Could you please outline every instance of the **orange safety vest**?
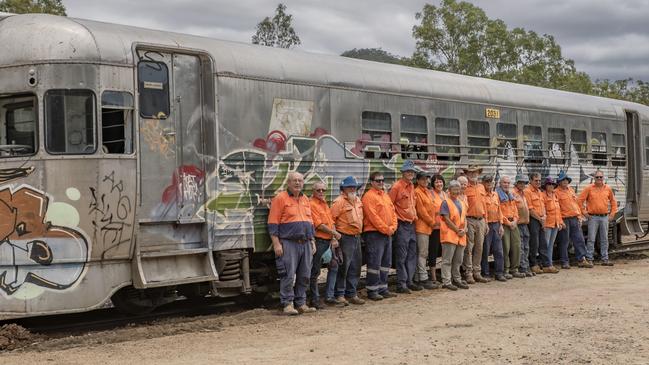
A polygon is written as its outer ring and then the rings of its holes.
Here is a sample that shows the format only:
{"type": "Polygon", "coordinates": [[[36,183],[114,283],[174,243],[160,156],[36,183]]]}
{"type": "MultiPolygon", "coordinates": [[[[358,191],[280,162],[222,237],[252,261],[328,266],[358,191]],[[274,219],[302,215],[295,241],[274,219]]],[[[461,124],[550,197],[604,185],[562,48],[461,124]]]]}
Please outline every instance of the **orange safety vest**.
{"type": "MultiPolygon", "coordinates": [[[[467,205],[459,198],[462,208],[461,214],[452,199],[449,196],[446,200],[449,210],[449,219],[460,229],[466,229],[466,221],[467,205]]],[[[465,235],[461,237],[447,225],[443,218],[440,225],[440,241],[443,243],[450,243],[462,246],[466,246],[467,240],[467,236],[465,235]]]]}

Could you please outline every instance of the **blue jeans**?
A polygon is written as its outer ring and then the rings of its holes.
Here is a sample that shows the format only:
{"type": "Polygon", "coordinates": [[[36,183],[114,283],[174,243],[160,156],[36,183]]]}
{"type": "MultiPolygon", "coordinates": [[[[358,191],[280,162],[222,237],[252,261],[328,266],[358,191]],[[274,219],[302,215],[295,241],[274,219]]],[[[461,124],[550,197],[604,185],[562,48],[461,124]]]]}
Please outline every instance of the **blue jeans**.
{"type": "Polygon", "coordinates": [[[399,221],[397,230],[395,234],[393,244],[395,249],[397,278],[397,287],[404,288],[412,284],[414,275],[416,271],[418,254],[415,228],[414,223],[410,223],[403,221],[399,221]]]}
{"type": "Polygon", "coordinates": [[[538,266],[537,255],[541,254],[541,260],[543,257],[541,252],[544,245],[543,242],[545,240],[544,229],[541,223],[537,220],[533,218],[530,218],[529,229],[530,236],[529,243],[529,263],[530,267],[538,266]]]}
{"type": "MultiPolygon", "coordinates": [[[[310,281],[310,285],[309,289],[311,297],[311,303],[315,304],[319,302],[319,296],[318,279],[322,266],[322,256],[330,247],[331,241],[318,238],[316,238],[316,252],[313,258],[310,281]]],[[[332,259],[328,267],[325,298],[329,299],[333,299],[338,269],[338,264],[333,253],[332,255],[332,259]]]]}
{"type": "Polygon", "coordinates": [[[545,228],[545,241],[546,247],[545,256],[542,263],[544,267],[548,267],[553,266],[553,253],[554,243],[556,239],[559,229],[557,228],[545,228]]]}
{"type": "Polygon", "coordinates": [[[600,248],[601,260],[608,260],[608,229],[609,223],[608,216],[597,216],[591,215],[588,221],[588,239],[586,249],[586,255],[587,259],[592,261],[594,256],[594,248],[597,234],[599,231],[600,248]]]}
{"type": "Polygon", "coordinates": [[[367,266],[366,287],[368,295],[380,294],[388,292],[388,286],[387,282],[392,258],[391,237],[376,231],[363,232],[363,239],[366,249],[366,262],[367,266]]]}
{"type": "Polygon", "coordinates": [[[493,254],[494,260],[495,272],[496,276],[503,275],[504,273],[504,260],[502,240],[499,234],[501,223],[497,222],[488,223],[488,230],[484,242],[481,266],[482,276],[489,276],[488,256],[493,254]]]}
{"type": "Polygon", "coordinates": [[[310,277],[312,262],[312,248],[310,242],[301,243],[289,240],[281,240],[283,251],[283,256],[275,258],[279,279],[280,277],[280,302],[283,307],[293,303],[298,307],[306,304],[306,293],[310,277]]]}
{"type": "Polygon", "coordinates": [[[351,298],[357,296],[357,288],[360,277],[360,272],[362,260],[361,241],[359,236],[352,236],[343,234],[339,242],[343,255],[343,263],[339,266],[336,281],[335,297],[343,296],[351,298]]]}
{"type": "Polygon", "coordinates": [[[528,272],[530,269],[529,255],[530,251],[530,233],[528,224],[519,224],[518,226],[520,234],[521,240],[521,250],[519,271],[523,273],[528,272]]]}
{"type": "Polygon", "coordinates": [[[558,232],[557,238],[559,242],[560,257],[562,265],[566,265],[569,264],[568,248],[571,240],[575,250],[575,254],[577,261],[582,261],[586,254],[585,242],[582,231],[581,226],[577,217],[572,217],[568,218],[563,218],[566,228],[558,232]]]}

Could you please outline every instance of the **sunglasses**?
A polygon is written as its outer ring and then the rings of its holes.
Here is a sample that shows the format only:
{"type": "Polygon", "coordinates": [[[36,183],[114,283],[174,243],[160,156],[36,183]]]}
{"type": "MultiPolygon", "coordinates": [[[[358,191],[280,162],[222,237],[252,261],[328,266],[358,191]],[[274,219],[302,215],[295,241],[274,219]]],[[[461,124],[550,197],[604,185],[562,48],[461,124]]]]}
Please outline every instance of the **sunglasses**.
{"type": "Polygon", "coordinates": [[[598,179],[602,179],[605,177],[601,176],[596,176],[593,178],[598,179]]]}
{"type": "Polygon", "coordinates": [[[315,191],[320,193],[325,192],[326,192],[326,189],[316,189],[315,191]]]}
{"type": "Polygon", "coordinates": [[[375,179],[372,181],[379,183],[383,183],[384,181],[384,179],[375,179]]]}

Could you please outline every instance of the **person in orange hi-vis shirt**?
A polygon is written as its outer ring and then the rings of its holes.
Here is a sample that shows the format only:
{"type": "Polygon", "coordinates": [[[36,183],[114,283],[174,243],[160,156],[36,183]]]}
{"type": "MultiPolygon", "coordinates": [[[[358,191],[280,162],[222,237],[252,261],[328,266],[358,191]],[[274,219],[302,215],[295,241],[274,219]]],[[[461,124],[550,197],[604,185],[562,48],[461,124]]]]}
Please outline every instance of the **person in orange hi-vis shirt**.
{"type": "Polygon", "coordinates": [[[525,274],[519,273],[521,239],[518,227],[518,208],[516,200],[514,196],[511,192],[512,186],[511,178],[508,176],[502,176],[499,182],[499,186],[496,191],[500,201],[500,209],[502,217],[502,223],[504,230],[503,238],[504,274],[506,279],[517,278],[525,278],[525,274]]]}
{"type": "Polygon", "coordinates": [[[519,271],[527,277],[535,276],[536,274],[530,271],[529,258],[529,248],[530,236],[529,227],[530,217],[529,208],[525,196],[525,190],[529,182],[529,178],[522,174],[516,176],[515,186],[512,192],[516,202],[518,210],[518,228],[520,236],[521,248],[519,268],[519,271]]]}
{"type": "MultiPolygon", "coordinates": [[[[446,183],[442,175],[436,173],[431,179],[431,189],[433,209],[436,213],[436,223],[433,227],[433,230],[430,236],[429,245],[428,263],[430,270],[429,274],[432,282],[436,285],[438,283],[436,275],[437,258],[441,257],[442,251],[440,236],[440,229],[441,217],[439,214],[439,210],[443,201],[448,197],[445,191],[445,187],[446,183]]],[[[466,177],[462,177],[466,181],[466,177]]]]}
{"type": "Polygon", "coordinates": [[[585,221],[575,193],[570,184],[572,180],[564,171],[561,171],[557,179],[558,187],[555,191],[561,210],[561,215],[566,227],[558,233],[557,238],[560,254],[562,269],[570,269],[568,250],[569,243],[572,241],[575,251],[575,255],[578,262],[578,267],[583,268],[593,268],[592,264],[586,259],[586,250],[585,241],[581,227],[583,221],[585,221]]]}
{"type": "Polygon", "coordinates": [[[362,197],[363,217],[363,240],[366,244],[366,262],[367,266],[366,287],[368,298],[372,300],[378,300],[397,296],[388,290],[388,276],[392,260],[391,237],[396,231],[398,222],[392,201],[384,191],[384,175],[379,172],[375,172],[370,175],[370,187],[362,197]]]}
{"type": "Polygon", "coordinates": [[[490,175],[485,175],[482,179],[486,194],[485,198],[486,218],[488,226],[487,234],[484,241],[484,245],[482,255],[482,277],[490,277],[488,258],[490,254],[494,256],[495,279],[502,282],[507,280],[504,274],[504,262],[502,240],[504,232],[502,225],[502,215],[500,209],[500,203],[498,195],[494,190],[494,178],[490,175]]]}
{"type": "Polygon", "coordinates": [[[417,218],[415,222],[415,228],[417,241],[418,257],[417,268],[414,280],[417,285],[420,285],[426,289],[434,289],[439,287],[436,281],[429,280],[427,263],[429,253],[430,235],[432,234],[434,227],[438,225],[437,219],[438,214],[433,203],[433,196],[428,187],[430,178],[425,172],[419,172],[416,177],[417,185],[415,189],[417,218]]]}
{"type": "Polygon", "coordinates": [[[609,261],[608,252],[608,230],[609,222],[613,220],[618,209],[616,200],[611,187],[604,183],[604,175],[602,171],[596,170],[594,177],[594,183],[585,188],[580,194],[578,200],[579,205],[588,221],[588,239],[586,249],[586,258],[592,263],[594,256],[594,249],[597,232],[599,232],[601,262],[603,266],[613,266],[613,263],[609,261]]]}
{"type": "Polygon", "coordinates": [[[545,246],[545,250],[546,254],[542,263],[543,267],[542,269],[544,273],[558,273],[559,271],[553,264],[553,250],[556,237],[559,231],[564,229],[565,227],[564,223],[561,217],[561,210],[558,200],[554,191],[557,186],[556,182],[553,178],[548,176],[543,183],[543,191],[544,204],[546,211],[546,219],[544,223],[544,230],[545,234],[544,239],[541,244],[545,246]]]}
{"type": "Polygon", "coordinates": [[[341,302],[345,304],[348,302],[354,304],[364,304],[364,300],[360,299],[357,294],[357,286],[360,279],[360,274],[362,262],[361,239],[363,215],[362,203],[356,192],[360,185],[353,176],[348,176],[341,182],[340,187],[341,194],[335,200],[331,208],[336,230],[341,233],[340,245],[342,249],[343,257],[343,263],[339,268],[336,283],[336,303],[341,302]]]}
{"type": "Polygon", "coordinates": [[[442,268],[441,272],[443,287],[450,290],[469,289],[467,283],[463,281],[460,273],[460,269],[464,256],[463,252],[467,243],[466,231],[467,227],[466,214],[468,207],[459,197],[460,191],[460,183],[454,180],[449,183],[448,192],[450,196],[442,202],[439,213],[442,218],[440,226],[440,237],[442,244],[442,268]]]}
{"type": "Polygon", "coordinates": [[[547,255],[546,248],[541,244],[545,239],[544,225],[546,217],[544,202],[541,187],[541,174],[534,172],[529,175],[530,182],[524,193],[530,216],[529,230],[530,234],[529,247],[529,259],[530,271],[534,274],[539,274],[543,273],[537,260],[537,256],[540,256],[542,261],[547,255]]]}
{"type": "Polygon", "coordinates": [[[272,200],[267,225],[276,259],[277,272],[280,279],[280,301],[283,308],[283,313],[287,315],[315,312],[315,308],[306,305],[306,292],[309,284],[312,261],[312,256],[315,251],[314,231],[309,200],[302,192],[304,181],[303,175],[297,172],[290,172],[287,178],[287,190],[281,192],[272,200]]]}
{"type": "MultiPolygon", "coordinates": [[[[341,234],[335,230],[333,217],[325,199],[326,190],[326,184],[321,181],[316,181],[312,187],[312,196],[310,200],[312,219],[314,225],[315,231],[316,251],[313,257],[309,290],[311,298],[311,306],[317,309],[323,309],[324,305],[320,301],[318,282],[322,266],[322,258],[326,251],[331,249],[332,253],[338,247],[341,234]]],[[[334,292],[338,270],[338,263],[332,254],[332,259],[329,263],[327,274],[325,301],[332,301],[334,297],[334,292]]]]}
{"type": "Polygon", "coordinates": [[[417,242],[414,222],[417,218],[414,186],[413,181],[415,177],[416,169],[414,163],[410,160],[405,160],[401,168],[402,177],[394,183],[389,192],[389,195],[393,203],[398,220],[398,227],[393,240],[396,261],[395,265],[397,273],[397,293],[409,294],[412,290],[418,291],[423,289],[423,287],[413,282],[414,275],[417,267],[417,242]]]}
{"type": "Polygon", "coordinates": [[[467,246],[464,252],[464,260],[463,264],[465,279],[467,283],[471,284],[475,282],[485,283],[491,280],[484,278],[481,273],[482,252],[487,230],[485,200],[486,195],[483,184],[480,183],[478,177],[482,172],[482,168],[476,165],[469,165],[464,171],[468,180],[468,184],[464,191],[467,205],[467,246]]]}

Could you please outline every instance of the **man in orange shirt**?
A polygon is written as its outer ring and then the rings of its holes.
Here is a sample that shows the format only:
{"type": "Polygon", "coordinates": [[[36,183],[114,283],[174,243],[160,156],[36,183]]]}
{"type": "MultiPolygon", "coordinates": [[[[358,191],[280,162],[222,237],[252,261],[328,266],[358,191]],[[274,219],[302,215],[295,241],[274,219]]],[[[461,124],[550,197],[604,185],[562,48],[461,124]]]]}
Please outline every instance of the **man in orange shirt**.
{"type": "Polygon", "coordinates": [[[512,192],[516,202],[518,210],[518,227],[521,243],[521,249],[519,271],[527,277],[531,277],[536,275],[530,271],[529,260],[529,246],[530,238],[529,227],[530,217],[529,208],[524,194],[526,187],[529,182],[529,178],[522,174],[516,176],[516,180],[515,187],[512,192]]]}
{"type": "Polygon", "coordinates": [[[542,242],[545,242],[545,234],[544,227],[546,216],[545,208],[541,188],[541,175],[535,172],[530,174],[530,183],[524,192],[527,205],[529,209],[530,217],[529,229],[530,233],[530,242],[529,263],[531,272],[535,274],[539,274],[543,273],[537,261],[537,255],[540,255],[542,260],[547,257],[547,245],[541,245],[542,242]]]}
{"type": "Polygon", "coordinates": [[[618,208],[617,203],[612,190],[608,185],[604,183],[604,176],[602,171],[597,170],[594,177],[594,184],[590,185],[583,190],[579,196],[578,203],[588,221],[588,239],[586,249],[586,258],[592,263],[594,256],[594,248],[597,232],[599,232],[601,260],[603,266],[613,266],[613,263],[609,261],[608,252],[608,230],[609,222],[614,220],[618,208]],[[586,203],[586,207],[584,209],[584,203],[586,203]]]}
{"type": "Polygon", "coordinates": [[[490,277],[488,257],[491,253],[494,257],[495,275],[496,281],[508,281],[504,274],[504,262],[502,240],[504,230],[501,224],[502,220],[502,215],[500,211],[500,206],[498,194],[494,190],[494,185],[493,176],[489,175],[485,175],[482,179],[486,194],[485,201],[486,215],[486,219],[488,226],[487,234],[484,241],[484,245],[482,255],[482,277],[490,277]]]}
{"type": "Polygon", "coordinates": [[[520,252],[521,241],[518,226],[518,208],[516,200],[514,196],[511,192],[511,178],[508,176],[502,176],[499,182],[499,186],[496,190],[500,201],[500,209],[502,217],[502,222],[504,230],[503,239],[504,274],[507,279],[514,277],[524,279],[525,275],[519,272],[520,252]]]}
{"type": "Polygon", "coordinates": [[[405,160],[401,168],[402,178],[395,182],[390,190],[389,195],[393,203],[398,220],[398,227],[393,241],[395,253],[397,277],[397,292],[409,294],[412,290],[418,291],[423,289],[423,287],[413,282],[414,275],[417,267],[417,258],[418,256],[416,235],[414,222],[417,218],[414,186],[413,181],[416,171],[414,163],[410,160],[405,160]]]}
{"type": "Polygon", "coordinates": [[[487,229],[485,200],[486,196],[483,185],[478,182],[478,177],[482,170],[479,166],[474,165],[470,165],[465,171],[468,181],[468,185],[464,191],[468,206],[466,214],[467,218],[467,245],[464,251],[464,258],[463,263],[465,279],[469,284],[480,282],[484,283],[490,281],[481,275],[481,264],[484,241],[487,229]]]}
{"type": "Polygon", "coordinates": [[[309,200],[302,192],[304,181],[303,175],[296,172],[290,172],[287,178],[287,190],[281,192],[272,200],[268,220],[268,229],[276,259],[277,272],[280,279],[280,301],[283,307],[283,313],[287,315],[315,312],[316,308],[308,307],[306,303],[306,292],[309,284],[312,261],[312,256],[315,251],[314,230],[309,200]]]}
{"type": "Polygon", "coordinates": [[[361,201],[356,192],[359,185],[354,176],[348,176],[341,182],[340,186],[341,194],[336,199],[332,205],[332,215],[335,222],[336,230],[341,233],[340,244],[343,255],[343,264],[339,267],[336,283],[336,302],[359,304],[364,304],[364,300],[360,299],[357,294],[357,285],[360,278],[360,271],[362,263],[362,256],[360,236],[362,229],[363,214],[361,201]]]}
{"type": "MultiPolygon", "coordinates": [[[[322,257],[327,250],[331,249],[332,253],[339,246],[338,241],[342,236],[335,230],[333,217],[325,199],[326,187],[325,183],[319,180],[313,184],[312,196],[310,200],[312,219],[314,225],[315,231],[316,250],[313,259],[310,281],[311,306],[317,309],[323,309],[324,307],[320,300],[318,285],[318,280],[322,266],[322,257]]],[[[334,296],[334,292],[338,267],[335,255],[332,254],[332,259],[329,263],[327,274],[325,302],[335,301],[334,296]]]]}
{"type": "Polygon", "coordinates": [[[566,227],[558,233],[559,248],[562,266],[562,269],[569,269],[568,245],[571,240],[575,249],[575,253],[578,263],[578,267],[592,268],[593,267],[585,257],[586,253],[585,240],[583,236],[581,225],[584,220],[575,192],[570,186],[572,179],[566,175],[565,171],[561,171],[558,177],[557,182],[559,185],[555,192],[559,202],[562,218],[566,227]]]}
{"type": "Polygon", "coordinates": [[[363,220],[363,240],[366,244],[366,258],[367,268],[366,287],[369,300],[380,300],[397,295],[389,291],[387,281],[392,259],[391,238],[397,228],[397,217],[391,199],[383,190],[384,178],[382,173],[375,172],[370,175],[370,189],[362,196],[363,220]]]}

